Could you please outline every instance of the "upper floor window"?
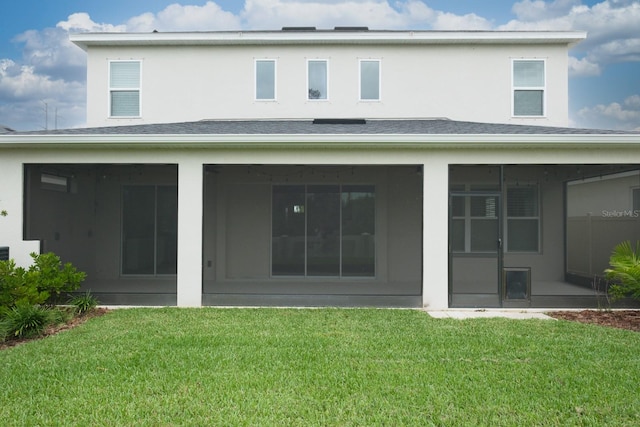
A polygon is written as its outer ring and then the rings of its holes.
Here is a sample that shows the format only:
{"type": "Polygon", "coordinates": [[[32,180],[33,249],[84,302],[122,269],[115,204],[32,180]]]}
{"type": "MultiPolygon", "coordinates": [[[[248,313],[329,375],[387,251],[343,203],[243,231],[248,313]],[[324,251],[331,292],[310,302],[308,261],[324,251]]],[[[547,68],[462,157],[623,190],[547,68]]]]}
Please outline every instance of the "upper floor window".
{"type": "Polygon", "coordinates": [[[141,65],[140,61],[110,61],[109,89],[110,93],[110,117],[135,117],[140,116],[140,83],[141,65]]]}
{"type": "Polygon", "coordinates": [[[545,116],[545,60],[513,60],[513,116],[545,116]]]}
{"type": "Polygon", "coordinates": [[[308,60],[308,76],[307,80],[308,94],[308,100],[324,100],[328,99],[328,60],[308,60]]]}
{"type": "Polygon", "coordinates": [[[276,72],[276,61],[272,59],[262,59],[255,62],[256,90],[255,94],[256,100],[276,100],[276,82],[275,78],[276,72]]]}
{"type": "Polygon", "coordinates": [[[380,100],[380,60],[360,60],[360,100],[367,101],[376,101],[380,100]]]}

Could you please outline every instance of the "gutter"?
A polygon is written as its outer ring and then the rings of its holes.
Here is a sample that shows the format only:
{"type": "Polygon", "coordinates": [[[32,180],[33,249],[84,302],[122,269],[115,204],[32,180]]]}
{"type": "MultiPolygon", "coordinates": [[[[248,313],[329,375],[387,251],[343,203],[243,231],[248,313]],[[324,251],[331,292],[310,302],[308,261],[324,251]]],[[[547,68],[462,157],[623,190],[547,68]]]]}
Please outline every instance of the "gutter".
{"type": "Polygon", "coordinates": [[[142,135],[124,134],[60,134],[56,135],[0,135],[0,150],[11,149],[33,150],[44,149],[116,149],[120,150],[153,149],[268,149],[294,149],[298,150],[317,149],[405,149],[418,150],[441,149],[543,149],[548,150],[629,148],[640,149],[640,134],[453,134],[396,134],[392,135],[370,134],[263,134],[256,135],[238,134],[146,134],[142,135]]]}
{"type": "Polygon", "coordinates": [[[587,33],[583,31],[332,31],[231,31],[209,32],[181,32],[123,33],[71,33],[68,39],[84,50],[96,46],[173,46],[196,45],[281,45],[338,44],[361,45],[417,44],[428,45],[461,44],[561,44],[570,46],[587,38],[587,33]]]}

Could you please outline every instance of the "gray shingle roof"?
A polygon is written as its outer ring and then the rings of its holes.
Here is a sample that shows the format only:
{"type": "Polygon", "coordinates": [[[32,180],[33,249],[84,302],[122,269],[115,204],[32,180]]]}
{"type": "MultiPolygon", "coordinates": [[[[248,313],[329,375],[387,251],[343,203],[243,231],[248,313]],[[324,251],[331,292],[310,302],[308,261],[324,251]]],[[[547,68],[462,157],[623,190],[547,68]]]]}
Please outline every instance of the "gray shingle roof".
{"type": "Polygon", "coordinates": [[[500,135],[582,134],[635,134],[639,132],[539,126],[506,124],[497,124],[457,121],[445,119],[420,119],[392,120],[367,120],[362,123],[341,123],[337,120],[328,124],[316,124],[311,120],[207,120],[192,122],[119,126],[24,132],[16,132],[12,134],[31,135],[209,135],[304,135],[343,134],[364,135],[368,134],[389,135],[418,135],[422,134],[439,135],[500,135]]]}

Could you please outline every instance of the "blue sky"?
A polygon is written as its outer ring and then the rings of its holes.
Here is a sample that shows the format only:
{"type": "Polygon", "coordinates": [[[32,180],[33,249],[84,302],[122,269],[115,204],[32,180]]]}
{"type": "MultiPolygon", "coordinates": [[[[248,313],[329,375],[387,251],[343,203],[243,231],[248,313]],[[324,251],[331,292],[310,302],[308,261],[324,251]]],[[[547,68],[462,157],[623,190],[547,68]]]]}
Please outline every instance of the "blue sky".
{"type": "Polygon", "coordinates": [[[3,2],[0,18],[0,124],[19,130],[77,127],[84,125],[86,62],[84,52],[67,41],[69,32],[98,31],[198,31],[240,29],[245,30],[267,30],[296,25],[305,25],[326,28],[342,25],[365,25],[373,29],[466,30],[587,30],[588,38],[570,51],[569,88],[571,126],[632,130],[640,130],[640,0],[495,0],[489,1],[467,0],[188,0],[20,0],[3,2]]]}

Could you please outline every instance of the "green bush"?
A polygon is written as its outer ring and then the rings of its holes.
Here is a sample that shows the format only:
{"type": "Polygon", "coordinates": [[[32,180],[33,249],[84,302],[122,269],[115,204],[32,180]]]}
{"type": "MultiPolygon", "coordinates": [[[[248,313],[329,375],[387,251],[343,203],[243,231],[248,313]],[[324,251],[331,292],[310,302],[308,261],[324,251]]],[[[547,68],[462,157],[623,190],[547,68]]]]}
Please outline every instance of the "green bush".
{"type": "Polygon", "coordinates": [[[38,305],[19,304],[6,311],[3,317],[3,327],[5,334],[5,338],[11,336],[18,338],[28,338],[37,336],[42,334],[47,326],[53,322],[53,315],[51,310],[38,305]]]}
{"type": "Polygon", "coordinates": [[[617,245],[610,257],[610,265],[612,268],[605,270],[606,277],[614,283],[609,289],[610,294],[614,300],[629,296],[640,301],[640,241],[637,241],[635,251],[630,241],[626,241],[617,245]]]}
{"type": "Polygon", "coordinates": [[[51,296],[58,296],[63,292],[71,292],[77,289],[86,276],[85,272],[80,272],[70,263],[62,264],[59,257],[53,253],[38,254],[32,253],[33,263],[28,269],[16,266],[14,260],[0,261],[0,307],[14,307],[18,305],[39,305],[45,303],[51,296]]]}
{"type": "Polygon", "coordinates": [[[21,267],[16,267],[14,260],[0,261],[0,307],[10,308],[18,304],[26,304],[39,303],[43,302],[47,299],[48,295],[37,288],[33,283],[29,284],[26,281],[26,276],[27,270],[21,267]]]}
{"type": "Polygon", "coordinates": [[[92,295],[90,291],[84,292],[84,294],[72,297],[68,303],[73,306],[75,310],[76,314],[83,314],[95,308],[98,304],[98,300],[92,295]]]}

